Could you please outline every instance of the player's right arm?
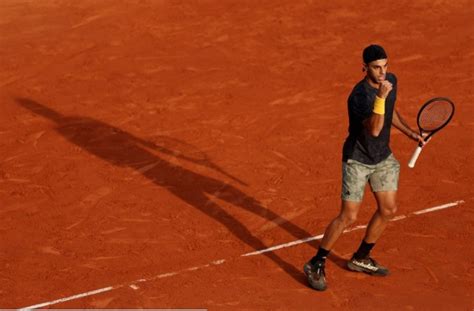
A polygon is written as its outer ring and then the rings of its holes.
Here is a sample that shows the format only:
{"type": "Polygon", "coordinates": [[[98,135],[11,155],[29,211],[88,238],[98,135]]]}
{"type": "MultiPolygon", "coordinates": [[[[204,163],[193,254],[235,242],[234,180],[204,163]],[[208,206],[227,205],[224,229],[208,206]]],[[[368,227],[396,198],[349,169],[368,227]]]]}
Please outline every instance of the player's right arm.
{"type": "Polygon", "coordinates": [[[424,140],[424,137],[420,135],[410,127],[400,114],[396,108],[393,115],[392,122],[393,126],[399,130],[411,139],[416,141],[423,145],[424,145],[428,142],[424,140]]]}
{"type": "Polygon", "coordinates": [[[385,80],[380,83],[378,92],[375,98],[374,104],[374,108],[369,118],[368,118],[362,123],[369,134],[374,137],[378,137],[384,125],[385,113],[385,101],[393,86],[388,80],[385,80]]]}

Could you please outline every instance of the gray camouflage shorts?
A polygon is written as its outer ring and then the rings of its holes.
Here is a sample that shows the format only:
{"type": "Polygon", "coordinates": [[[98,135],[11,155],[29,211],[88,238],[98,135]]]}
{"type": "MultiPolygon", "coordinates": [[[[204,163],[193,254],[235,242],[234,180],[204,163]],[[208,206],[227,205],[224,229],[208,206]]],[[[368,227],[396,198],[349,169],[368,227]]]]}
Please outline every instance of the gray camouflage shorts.
{"type": "Polygon", "coordinates": [[[398,188],[400,165],[397,159],[391,154],[388,158],[375,165],[369,165],[350,159],[342,164],[342,188],[341,199],[347,201],[354,201],[358,202],[362,201],[364,195],[365,185],[369,182],[373,192],[388,191],[396,191],[398,188]]]}

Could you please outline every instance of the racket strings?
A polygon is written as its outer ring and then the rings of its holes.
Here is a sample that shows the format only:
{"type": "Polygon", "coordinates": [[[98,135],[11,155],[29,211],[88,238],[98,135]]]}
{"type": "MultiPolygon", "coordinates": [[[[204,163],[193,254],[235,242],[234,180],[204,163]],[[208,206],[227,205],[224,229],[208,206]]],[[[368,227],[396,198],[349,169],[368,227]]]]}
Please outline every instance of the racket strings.
{"type": "Polygon", "coordinates": [[[437,101],[439,102],[434,102],[426,106],[420,114],[418,122],[420,127],[425,131],[432,131],[436,130],[444,125],[450,118],[453,112],[453,106],[449,102],[441,101],[437,101]]]}

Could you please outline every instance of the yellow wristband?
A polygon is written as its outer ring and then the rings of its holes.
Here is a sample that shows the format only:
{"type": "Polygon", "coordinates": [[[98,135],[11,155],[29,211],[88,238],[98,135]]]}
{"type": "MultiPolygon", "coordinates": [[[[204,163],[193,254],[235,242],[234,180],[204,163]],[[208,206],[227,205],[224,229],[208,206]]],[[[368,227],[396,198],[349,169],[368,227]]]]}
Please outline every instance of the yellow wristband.
{"type": "Polygon", "coordinates": [[[381,98],[377,96],[376,97],[374,103],[374,105],[373,112],[377,114],[381,114],[381,115],[385,114],[385,99],[381,98]]]}

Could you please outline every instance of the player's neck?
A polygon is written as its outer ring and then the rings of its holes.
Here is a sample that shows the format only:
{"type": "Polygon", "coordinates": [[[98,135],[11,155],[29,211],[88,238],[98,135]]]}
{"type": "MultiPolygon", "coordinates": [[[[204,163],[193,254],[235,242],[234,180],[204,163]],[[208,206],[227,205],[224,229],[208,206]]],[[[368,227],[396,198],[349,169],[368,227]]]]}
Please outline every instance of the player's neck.
{"type": "Polygon", "coordinates": [[[365,79],[370,86],[376,89],[379,89],[380,84],[375,82],[367,75],[365,78],[365,79]]]}

